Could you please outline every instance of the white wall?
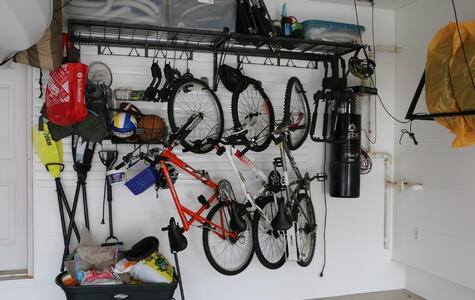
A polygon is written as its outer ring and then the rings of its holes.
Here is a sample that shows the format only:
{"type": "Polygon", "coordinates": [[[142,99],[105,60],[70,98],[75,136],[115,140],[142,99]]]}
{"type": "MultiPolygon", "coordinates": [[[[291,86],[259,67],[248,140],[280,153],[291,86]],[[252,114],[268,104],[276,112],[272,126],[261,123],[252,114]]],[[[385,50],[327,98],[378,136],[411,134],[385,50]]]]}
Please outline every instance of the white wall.
{"type": "Polygon", "coordinates": [[[466,300],[472,300],[475,296],[474,290],[432,274],[407,266],[406,267],[406,288],[419,295],[421,295],[428,300],[445,300],[449,299],[466,300]]]}
{"type": "MultiPolygon", "coordinates": [[[[268,299],[277,300],[302,299],[400,288],[404,287],[404,268],[399,264],[391,261],[391,253],[383,248],[383,183],[384,168],[381,161],[375,161],[373,172],[362,178],[362,193],[359,199],[328,199],[329,212],[328,227],[328,259],[327,270],[323,278],[319,278],[322,261],[322,207],[321,183],[312,184],[313,198],[319,224],[316,256],[310,267],[303,269],[292,262],[275,271],[264,269],[255,258],[246,271],[236,277],[226,277],[214,271],[207,261],[202,250],[201,231],[195,228],[189,232],[189,246],[180,256],[187,299],[268,299]]],[[[51,180],[36,160],[34,193],[35,213],[35,280],[0,283],[0,299],[60,299],[64,297],[61,290],[53,285],[53,279],[58,271],[62,243],[56,198],[51,180]],[[10,287],[27,286],[19,290],[10,287]]],[[[129,246],[143,236],[154,234],[160,238],[162,251],[168,255],[167,239],[160,230],[175,213],[171,198],[166,191],[160,191],[158,200],[151,189],[139,197],[134,197],[124,188],[114,188],[115,230],[117,235],[129,246]]],[[[246,73],[261,80],[275,107],[277,118],[281,117],[284,91],[287,79],[294,75],[301,79],[311,101],[314,92],[321,87],[322,71],[256,66],[243,66],[246,73]]],[[[99,60],[109,65],[114,75],[114,87],[144,88],[150,81],[149,70],[151,59],[96,56],[94,47],[83,50],[83,60],[87,63],[99,60]]],[[[295,0],[287,2],[289,13],[302,19],[317,18],[354,23],[354,12],[351,6],[295,0]]],[[[108,235],[106,226],[100,225],[102,202],[103,166],[96,161],[88,179],[88,187],[91,224],[96,241],[101,242],[108,235]]],[[[394,100],[395,57],[391,54],[380,54],[378,82],[387,105],[392,109],[394,100]]],[[[213,179],[231,176],[229,166],[213,154],[199,156],[187,153],[179,155],[191,165],[208,169],[213,179]]],[[[395,12],[386,10],[376,10],[377,44],[395,44],[395,12]]],[[[298,162],[312,172],[319,172],[322,168],[322,145],[309,142],[296,155],[298,162]]],[[[377,122],[381,132],[376,149],[393,152],[393,124],[389,119],[380,117],[377,122]]],[[[200,189],[182,176],[178,182],[178,189],[181,193],[183,202],[197,207],[196,196],[200,189]]],[[[197,56],[190,64],[191,71],[197,76],[212,76],[210,56],[197,56]]],[[[249,155],[260,165],[269,170],[271,158],[278,154],[274,146],[262,154],[249,155]]],[[[73,195],[75,181],[70,163],[62,178],[68,195],[73,195]]],[[[221,87],[217,92],[227,116],[230,111],[230,94],[221,87]]],[[[157,109],[160,115],[165,116],[163,104],[141,106],[149,113],[157,109]]],[[[361,22],[369,29],[369,9],[360,9],[361,22]]],[[[277,12],[281,5],[280,1],[267,1],[272,14],[277,12]]],[[[70,161],[68,139],[65,146],[66,161],[70,161]]],[[[35,108],[39,108],[41,100],[35,99],[35,108]]],[[[80,210],[77,219],[82,221],[82,215],[80,210]]],[[[231,65],[235,62],[232,58],[228,58],[231,65]]],[[[177,64],[183,70],[184,63],[177,64]]]]}
{"type": "MultiPolygon", "coordinates": [[[[414,146],[408,139],[400,146],[396,139],[395,151],[395,176],[411,182],[423,182],[425,191],[416,192],[410,191],[395,196],[396,214],[394,259],[423,271],[414,276],[415,271],[408,272],[407,283],[408,288],[418,287],[417,281],[425,276],[424,271],[470,288],[475,289],[475,259],[473,255],[475,251],[475,220],[473,216],[475,205],[473,198],[473,178],[475,174],[473,160],[474,148],[450,149],[453,138],[444,127],[433,121],[415,121],[414,127],[420,146],[414,146]],[[415,227],[420,230],[420,240],[414,240],[415,227]]],[[[396,99],[399,104],[396,108],[397,116],[404,117],[424,67],[427,45],[437,31],[449,22],[454,20],[452,8],[449,1],[441,0],[419,0],[414,4],[404,7],[397,12],[397,44],[403,48],[397,59],[396,99]]],[[[440,284],[443,280],[427,277],[424,284],[431,289],[421,289],[421,295],[433,299],[448,299],[441,296],[447,289],[446,285],[440,284]]],[[[475,4],[472,0],[456,0],[460,21],[472,20],[475,4]]],[[[475,299],[475,290],[470,290],[470,297],[462,298],[452,296],[451,299],[475,299]]],[[[417,111],[426,111],[424,95],[417,111]]],[[[396,135],[401,127],[397,126],[396,135]]]]}

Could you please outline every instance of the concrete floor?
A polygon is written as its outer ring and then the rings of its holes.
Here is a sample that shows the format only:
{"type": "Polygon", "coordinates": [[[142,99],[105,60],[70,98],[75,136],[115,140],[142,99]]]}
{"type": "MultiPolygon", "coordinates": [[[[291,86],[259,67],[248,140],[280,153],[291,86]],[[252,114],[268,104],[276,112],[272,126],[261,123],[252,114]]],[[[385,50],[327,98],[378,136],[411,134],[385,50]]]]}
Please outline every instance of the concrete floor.
{"type": "Polygon", "coordinates": [[[316,300],[425,300],[425,299],[410,292],[406,290],[394,290],[392,291],[377,292],[371,293],[359,294],[343,296],[335,297],[323,298],[313,299],[316,300]]]}

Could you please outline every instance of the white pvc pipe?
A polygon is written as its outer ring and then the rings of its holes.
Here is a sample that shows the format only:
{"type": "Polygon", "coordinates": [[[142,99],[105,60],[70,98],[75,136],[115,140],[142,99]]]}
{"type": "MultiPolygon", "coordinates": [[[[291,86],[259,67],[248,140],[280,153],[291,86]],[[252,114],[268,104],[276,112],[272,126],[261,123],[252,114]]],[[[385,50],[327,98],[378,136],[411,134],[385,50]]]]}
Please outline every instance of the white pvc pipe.
{"type": "Polygon", "coordinates": [[[144,4],[137,1],[121,0],[117,0],[119,1],[114,1],[113,6],[112,4],[113,7],[118,6],[127,6],[135,8],[139,10],[140,10],[147,15],[154,17],[156,14],[151,8],[144,4]]]}
{"type": "Polygon", "coordinates": [[[92,8],[96,8],[104,6],[104,2],[92,1],[83,0],[83,1],[78,0],[74,0],[69,4],[67,5],[74,6],[92,8]]]}
{"type": "Polygon", "coordinates": [[[391,154],[386,152],[373,152],[371,145],[369,155],[373,159],[383,159],[385,167],[384,186],[385,191],[384,198],[384,249],[390,249],[391,245],[392,237],[392,215],[393,211],[392,192],[392,166],[393,162],[391,154]]]}
{"type": "Polygon", "coordinates": [[[126,0],[107,0],[107,2],[76,1],[74,1],[70,4],[77,7],[73,9],[73,14],[88,15],[99,16],[103,16],[106,18],[110,18],[111,13],[115,17],[121,15],[115,11],[111,11],[112,7],[121,7],[118,11],[124,11],[123,8],[128,7],[137,9],[141,11],[146,15],[153,17],[155,17],[160,14],[160,9],[154,2],[147,0],[136,0],[132,1],[126,0]]]}
{"type": "Polygon", "coordinates": [[[157,15],[158,14],[159,14],[161,10],[160,8],[154,1],[150,0],[136,0],[134,1],[140,2],[146,5],[151,7],[157,15]]]}
{"type": "Polygon", "coordinates": [[[102,17],[107,20],[108,19],[112,19],[117,18],[124,15],[125,14],[130,14],[132,10],[130,7],[121,7],[121,8],[114,10],[109,11],[108,13],[103,16],[102,17]]]}
{"type": "MultiPolygon", "coordinates": [[[[112,7],[114,0],[108,0],[104,2],[100,2],[102,6],[95,7],[97,6],[89,6],[87,5],[87,1],[81,1],[77,3],[79,5],[72,9],[71,10],[72,14],[76,15],[95,16],[100,16],[104,15],[109,12],[112,7]]],[[[71,4],[73,7],[76,3],[74,0],[71,4]]]]}

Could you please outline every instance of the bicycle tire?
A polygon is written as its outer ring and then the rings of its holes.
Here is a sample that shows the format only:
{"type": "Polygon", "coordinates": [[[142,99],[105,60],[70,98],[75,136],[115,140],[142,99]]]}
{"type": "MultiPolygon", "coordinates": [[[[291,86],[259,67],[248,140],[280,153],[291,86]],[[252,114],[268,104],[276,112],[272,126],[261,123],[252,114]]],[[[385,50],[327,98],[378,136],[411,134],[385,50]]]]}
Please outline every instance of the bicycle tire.
{"type": "Polygon", "coordinates": [[[303,113],[304,123],[304,128],[295,130],[296,131],[290,131],[290,136],[287,140],[288,144],[290,150],[294,151],[301,147],[305,141],[307,137],[309,132],[311,119],[309,106],[307,98],[304,90],[302,85],[300,81],[297,77],[291,77],[288,81],[285,94],[284,113],[284,118],[283,120],[285,124],[292,124],[294,121],[295,115],[303,113]],[[292,104],[292,100],[295,92],[302,96],[297,98],[299,102],[292,104]],[[301,111],[295,112],[294,110],[296,109],[301,111]],[[295,141],[291,140],[295,137],[295,141]]]}
{"type": "MultiPolygon", "coordinates": [[[[256,210],[254,214],[253,221],[252,233],[253,239],[253,243],[256,255],[261,264],[267,268],[272,269],[276,269],[280,268],[284,264],[286,260],[285,253],[285,240],[283,240],[283,250],[282,256],[274,261],[270,261],[267,256],[262,249],[261,244],[263,243],[259,237],[260,227],[261,223],[259,222],[262,220],[260,212],[256,210]]],[[[272,196],[266,197],[262,203],[262,210],[266,212],[266,206],[273,204],[274,200],[272,196]]],[[[270,236],[271,240],[277,240],[276,236],[277,232],[270,228],[269,229],[263,228],[266,234],[270,236]]],[[[270,215],[269,218],[271,221],[275,215],[270,215]]],[[[274,210],[277,212],[277,209],[274,210]]]]}
{"type": "MultiPolygon", "coordinates": [[[[250,131],[243,137],[244,143],[249,143],[252,138],[259,137],[262,135],[266,135],[265,139],[264,139],[257,144],[248,144],[249,149],[255,152],[260,152],[265,150],[270,144],[272,139],[271,134],[274,130],[274,113],[272,104],[262,87],[260,81],[247,77],[241,80],[232,96],[232,102],[231,106],[233,123],[235,128],[239,128],[243,126],[243,122],[246,117],[240,119],[239,105],[245,101],[241,98],[247,98],[246,104],[250,103],[248,98],[244,97],[244,93],[248,93],[249,88],[253,89],[256,93],[264,102],[262,106],[265,111],[264,114],[268,115],[268,119],[266,123],[263,128],[259,128],[255,127],[255,131],[250,131]]],[[[249,107],[249,115],[253,114],[264,115],[260,112],[254,109],[260,109],[261,103],[256,103],[253,108],[249,107]]]]}
{"type": "MultiPolygon", "coordinates": [[[[171,95],[168,101],[168,115],[170,126],[173,132],[176,133],[180,127],[186,121],[186,117],[179,121],[178,118],[178,114],[182,112],[185,117],[187,114],[177,108],[178,97],[181,93],[182,89],[186,95],[185,87],[194,86],[201,86],[205,92],[210,96],[206,97],[200,97],[201,102],[208,98],[210,102],[215,104],[215,112],[211,111],[207,113],[200,111],[203,115],[203,120],[206,120],[197,125],[187,137],[183,138],[180,142],[185,149],[199,154],[203,153],[207,153],[211,151],[221,139],[224,129],[224,120],[222,107],[219,100],[216,95],[208,85],[204,81],[194,78],[186,77],[178,82],[171,95]],[[205,123],[212,127],[208,133],[208,134],[213,131],[211,135],[207,136],[199,136],[205,143],[198,147],[190,140],[197,135],[200,125],[205,123]],[[214,112],[217,116],[212,116],[214,112]],[[215,124],[211,123],[213,119],[215,124]],[[192,135],[194,131],[196,135],[192,135]]],[[[198,110],[204,107],[198,107],[198,101],[193,101],[194,108],[186,107],[190,109],[189,114],[198,112],[198,110]]],[[[206,134],[206,129],[203,130],[206,134]]],[[[185,99],[180,102],[186,101],[185,99]]],[[[203,108],[209,108],[207,106],[203,108]]]]}
{"type": "Polygon", "coordinates": [[[299,216],[297,219],[297,227],[298,225],[297,234],[297,239],[299,247],[299,251],[301,259],[296,262],[301,266],[305,267],[309,266],[312,261],[315,254],[316,242],[316,234],[317,230],[315,214],[314,207],[312,202],[310,198],[305,193],[301,193],[298,195],[299,211],[299,216]],[[303,207],[299,204],[304,201],[307,208],[307,214],[311,219],[310,221],[314,223],[309,226],[313,227],[311,231],[307,233],[305,227],[308,224],[304,224],[303,229],[301,224],[302,218],[300,218],[300,211],[303,207]],[[302,258],[301,243],[299,235],[303,234],[308,236],[310,240],[308,255],[304,258],[302,258]]]}
{"type": "MultiPolygon", "coordinates": [[[[251,243],[249,252],[246,257],[242,261],[236,268],[226,268],[220,265],[220,263],[216,261],[215,257],[216,253],[213,253],[213,249],[210,246],[210,236],[218,236],[212,230],[208,224],[205,224],[203,228],[202,238],[204,251],[207,258],[212,267],[220,273],[226,275],[230,276],[239,274],[247,268],[251,261],[254,254],[254,248],[252,242],[252,233],[247,232],[252,230],[252,222],[249,216],[246,214],[244,217],[247,223],[248,227],[246,231],[249,236],[245,238],[244,234],[240,233],[244,239],[249,239],[245,242],[251,243]]],[[[207,216],[207,220],[212,221],[215,214],[223,209],[231,209],[228,201],[222,201],[212,208],[207,216]]],[[[226,228],[229,230],[229,223],[226,228]]],[[[234,245],[238,245],[238,242],[235,242],[234,245]]],[[[226,240],[230,243],[233,243],[229,240],[226,240]]],[[[231,252],[235,252],[231,248],[231,252]]]]}

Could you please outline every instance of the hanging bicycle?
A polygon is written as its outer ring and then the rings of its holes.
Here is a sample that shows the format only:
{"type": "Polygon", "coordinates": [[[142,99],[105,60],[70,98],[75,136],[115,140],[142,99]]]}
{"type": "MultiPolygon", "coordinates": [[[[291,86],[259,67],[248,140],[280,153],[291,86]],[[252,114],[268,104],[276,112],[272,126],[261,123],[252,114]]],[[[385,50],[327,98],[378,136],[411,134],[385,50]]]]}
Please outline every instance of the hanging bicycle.
{"type": "Polygon", "coordinates": [[[154,61],[151,68],[152,77],[152,81],[142,97],[142,101],[163,102],[167,102],[168,118],[172,132],[176,133],[192,117],[194,125],[187,135],[182,136],[181,144],[187,151],[191,151],[195,153],[206,153],[212,150],[219,141],[223,133],[224,127],[224,121],[222,108],[219,100],[213,90],[202,80],[194,78],[192,74],[188,72],[182,75],[178,70],[173,68],[170,63],[165,64],[163,72],[164,72],[165,82],[161,89],[159,89],[162,77],[162,74],[157,62],[154,61]]]}
{"type": "Polygon", "coordinates": [[[273,132],[273,138],[280,150],[280,157],[274,159],[274,173],[283,175],[271,176],[278,179],[273,181],[272,189],[275,194],[281,192],[285,194],[277,203],[268,199],[261,206],[264,213],[254,214],[253,223],[253,237],[256,254],[261,263],[272,268],[277,268],[287,260],[295,260],[300,265],[305,267],[311,263],[315,252],[317,227],[314,209],[311,197],[310,184],[313,180],[321,178],[318,174],[312,177],[307,173],[302,175],[292,154],[288,143],[291,132],[297,128],[282,124],[273,132]],[[278,242],[284,235],[285,243],[284,252],[278,242]],[[271,224],[266,220],[271,219],[271,224]],[[290,176],[291,171],[294,176],[290,176]],[[280,259],[275,258],[280,255],[280,259]]]}
{"type": "Polygon", "coordinates": [[[181,228],[172,217],[168,230],[173,231],[169,234],[176,249],[183,250],[187,245],[186,239],[182,232],[189,230],[197,222],[203,230],[203,245],[206,256],[212,266],[219,272],[226,275],[235,275],[243,271],[251,262],[254,251],[251,230],[251,215],[245,211],[238,211],[243,214],[236,218],[237,208],[234,200],[227,197],[219,197],[222,193],[219,185],[212,181],[206,171],[195,169],[177,157],[172,150],[189,135],[198,124],[193,114],[178,131],[170,136],[166,149],[154,148],[145,153],[126,156],[123,163],[119,164],[116,168],[121,168],[132,160],[141,159],[158,168],[158,180],[157,187],[164,189],[169,189],[176,207],[181,223],[181,228]],[[181,204],[175,184],[176,178],[176,173],[173,166],[180,169],[205,185],[211,190],[212,194],[207,198],[203,195],[199,195],[197,199],[201,206],[196,212],[181,204]],[[218,199],[217,204],[211,208],[206,218],[201,215],[218,199]]]}
{"type": "Polygon", "coordinates": [[[271,133],[274,129],[274,113],[272,104],[262,87],[262,83],[252,78],[246,77],[239,82],[234,91],[232,98],[232,116],[234,127],[237,130],[246,127],[247,132],[243,138],[247,143],[250,150],[258,152],[264,151],[268,147],[271,142],[271,133]]]}

